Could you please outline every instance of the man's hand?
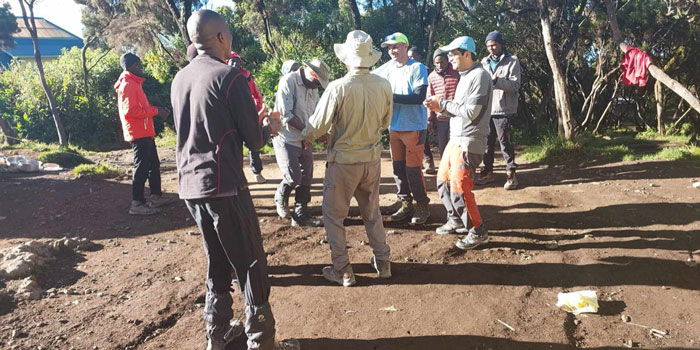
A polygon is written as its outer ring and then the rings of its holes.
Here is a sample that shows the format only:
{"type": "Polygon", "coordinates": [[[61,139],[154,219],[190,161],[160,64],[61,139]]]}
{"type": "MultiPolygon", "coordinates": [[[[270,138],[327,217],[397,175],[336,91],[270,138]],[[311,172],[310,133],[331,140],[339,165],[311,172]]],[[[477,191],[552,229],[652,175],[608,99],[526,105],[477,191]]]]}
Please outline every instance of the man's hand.
{"type": "Polygon", "coordinates": [[[278,134],[282,127],[282,125],[281,121],[279,117],[276,118],[272,117],[265,117],[263,120],[263,126],[269,126],[271,134],[276,135],[278,134]]]}
{"type": "Polygon", "coordinates": [[[304,140],[303,143],[304,148],[312,149],[313,145],[310,141],[304,140]]]}
{"type": "Polygon", "coordinates": [[[168,108],[164,107],[157,107],[158,112],[157,113],[158,116],[162,118],[165,118],[169,116],[170,115],[170,111],[168,108]]]}
{"type": "Polygon", "coordinates": [[[439,96],[431,96],[425,100],[423,104],[430,110],[437,113],[442,111],[442,109],[439,104],[440,98],[439,96]]]}
{"type": "Polygon", "coordinates": [[[327,134],[325,134],[318,138],[318,141],[324,144],[324,145],[328,145],[329,137],[329,135],[327,134]]]}

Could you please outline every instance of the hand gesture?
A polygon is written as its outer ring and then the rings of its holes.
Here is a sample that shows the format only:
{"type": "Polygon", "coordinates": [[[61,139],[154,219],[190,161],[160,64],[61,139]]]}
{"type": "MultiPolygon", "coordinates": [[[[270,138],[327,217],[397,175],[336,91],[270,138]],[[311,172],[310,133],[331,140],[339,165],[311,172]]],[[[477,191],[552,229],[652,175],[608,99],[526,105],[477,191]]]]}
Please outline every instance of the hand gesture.
{"type": "Polygon", "coordinates": [[[157,113],[158,116],[162,118],[165,118],[170,115],[170,110],[166,107],[157,107],[158,112],[157,113]]]}
{"type": "Polygon", "coordinates": [[[276,135],[278,134],[282,127],[282,125],[281,121],[279,117],[275,118],[276,117],[265,117],[263,120],[263,126],[268,126],[269,124],[271,134],[276,135]]]}
{"type": "Polygon", "coordinates": [[[440,98],[439,96],[431,96],[424,101],[423,104],[430,110],[437,113],[442,111],[439,104],[440,98]]]}

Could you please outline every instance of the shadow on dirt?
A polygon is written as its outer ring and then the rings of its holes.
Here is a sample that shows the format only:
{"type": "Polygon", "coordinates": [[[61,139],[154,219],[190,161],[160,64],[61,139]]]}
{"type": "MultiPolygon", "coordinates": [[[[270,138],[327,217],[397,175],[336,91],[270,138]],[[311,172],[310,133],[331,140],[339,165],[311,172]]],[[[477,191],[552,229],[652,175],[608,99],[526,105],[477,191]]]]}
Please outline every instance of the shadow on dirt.
{"type": "Polygon", "coordinates": [[[4,173],[0,176],[0,197],[2,201],[0,208],[0,216],[5,218],[2,222],[2,238],[25,238],[36,239],[40,238],[83,237],[91,240],[138,236],[179,229],[194,225],[182,201],[178,199],[176,194],[166,194],[173,202],[168,206],[161,208],[158,215],[147,217],[129,215],[128,210],[131,200],[131,184],[108,180],[98,179],[47,178],[44,174],[28,174],[4,173]],[[27,213],[31,213],[29,223],[27,213]]]}
{"type": "MultiPolygon", "coordinates": [[[[435,264],[405,263],[392,263],[393,278],[386,280],[374,278],[375,271],[367,264],[352,264],[359,288],[370,285],[422,285],[427,284],[525,286],[548,288],[567,288],[593,286],[615,286],[628,285],[669,286],[683,289],[696,290],[700,289],[700,282],[697,278],[697,269],[688,267],[681,261],[650,258],[620,256],[600,259],[598,263],[582,265],[576,265],[560,263],[532,263],[520,265],[487,263],[435,264]],[[363,274],[368,274],[373,277],[367,277],[363,274]]],[[[324,265],[312,264],[313,265],[289,266],[285,265],[268,267],[273,286],[311,285],[315,286],[332,285],[319,274],[324,265]]]]}

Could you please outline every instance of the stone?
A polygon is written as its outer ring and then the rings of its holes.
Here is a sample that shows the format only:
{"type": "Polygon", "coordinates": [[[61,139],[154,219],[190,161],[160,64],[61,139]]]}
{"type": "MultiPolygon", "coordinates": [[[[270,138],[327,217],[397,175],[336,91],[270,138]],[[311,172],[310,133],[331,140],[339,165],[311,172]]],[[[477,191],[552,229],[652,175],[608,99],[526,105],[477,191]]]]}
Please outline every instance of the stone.
{"type": "Polygon", "coordinates": [[[9,279],[22,279],[30,276],[36,268],[46,264],[54,259],[52,251],[48,244],[38,241],[29,241],[8,249],[2,252],[2,260],[0,263],[0,278],[9,279]]]}
{"type": "Polygon", "coordinates": [[[28,277],[21,281],[16,293],[26,299],[35,300],[41,299],[43,291],[39,285],[33,277],[28,277]]]}

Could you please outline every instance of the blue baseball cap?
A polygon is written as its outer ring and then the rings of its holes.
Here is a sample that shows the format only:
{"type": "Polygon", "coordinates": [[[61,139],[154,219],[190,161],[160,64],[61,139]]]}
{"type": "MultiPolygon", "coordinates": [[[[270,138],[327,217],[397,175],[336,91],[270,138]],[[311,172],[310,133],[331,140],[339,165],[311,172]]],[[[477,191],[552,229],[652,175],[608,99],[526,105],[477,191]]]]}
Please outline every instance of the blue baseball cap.
{"type": "Polygon", "coordinates": [[[446,53],[456,49],[460,49],[470,51],[476,55],[476,47],[473,38],[467,36],[463,36],[455,39],[449,44],[446,46],[440,47],[439,51],[446,53]]]}

